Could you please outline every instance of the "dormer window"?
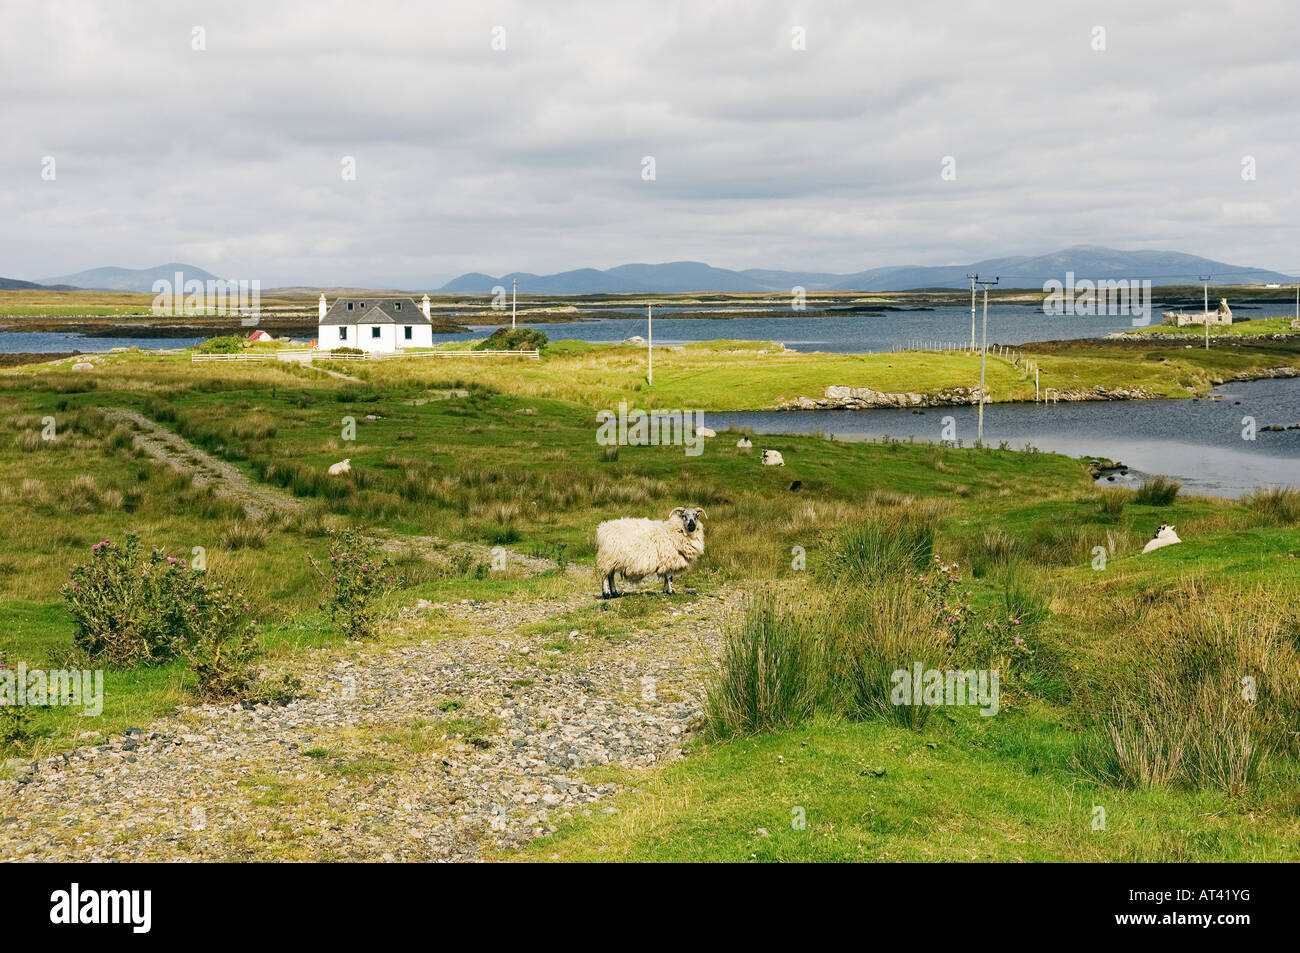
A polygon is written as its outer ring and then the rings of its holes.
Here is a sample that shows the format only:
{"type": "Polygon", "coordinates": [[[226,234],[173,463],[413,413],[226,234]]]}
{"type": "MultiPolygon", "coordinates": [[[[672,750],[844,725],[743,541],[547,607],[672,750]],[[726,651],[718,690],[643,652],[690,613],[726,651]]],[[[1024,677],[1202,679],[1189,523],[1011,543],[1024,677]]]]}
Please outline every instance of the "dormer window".
{"type": "Polygon", "coordinates": [[[400,302],[395,302],[394,304],[395,310],[400,311],[402,306],[400,302]]]}
{"type": "Polygon", "coordinates": [[[352,309],[353,311],[354,306],[353,302],[349,301],[348,303],[347,301],[347,310],[351,311],[352,309]]]}

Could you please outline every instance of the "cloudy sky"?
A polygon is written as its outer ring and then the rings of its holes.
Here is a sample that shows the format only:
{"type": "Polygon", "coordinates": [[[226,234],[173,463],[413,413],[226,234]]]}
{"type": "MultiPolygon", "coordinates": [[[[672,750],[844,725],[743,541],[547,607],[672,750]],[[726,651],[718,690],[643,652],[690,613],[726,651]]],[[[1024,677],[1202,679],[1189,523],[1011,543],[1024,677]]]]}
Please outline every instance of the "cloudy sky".
{"type": "Polygon", "coordinates": [[[142,267],[178,260],[271,286],[293,283],[433,287],[462,272],[550,271],[688,259],[731,268],[761,267],[849,272],[882,265],[958,263],[1001,255],[1036,254],[1079,243],[1180,250],[1241,264],[1299,273],[1300,59],[1294,51],[1300,10],[1293,2],[832,2],[272,2],[0,2],[0,275],[34,280],[103,265],[142,267]],[[355,160],[355,180],[344,179],[345,156],[355,160]]]}

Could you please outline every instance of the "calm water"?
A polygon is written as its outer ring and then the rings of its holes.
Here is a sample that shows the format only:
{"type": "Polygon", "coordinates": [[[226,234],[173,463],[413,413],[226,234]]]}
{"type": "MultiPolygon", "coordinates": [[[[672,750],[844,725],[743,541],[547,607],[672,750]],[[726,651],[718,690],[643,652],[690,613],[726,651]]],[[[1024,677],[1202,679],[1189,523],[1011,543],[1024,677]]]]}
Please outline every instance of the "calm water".
{"type": "MultiPolygon", "coordinates": [[[[792,314],[788,317],[674,318],[656,308],[654,344],[668,346],[721,338],[780,342],[795,350],[846,353],[878,352],[907,347],[914,341],[962,344],[970,341],[970,314],[968,306],[820,317],[792,314]]],[[[1074,317],[1048,317],[1036,306],[992,305],[989,310],[988,341],[992,344],[1015,345],[1035,341],[1100,337],[1133,327],[1128,316],[1074,317]]],[[[71,333],[0,332],[0,352],[103,351],[116,347],[179,348],[195,345],[201,338],[89,338],[71,333]]],[[[618,342],[635,335],[646,337],[645,313],[625,314],[603,309],[596,318],[558,323],[537,324],[519,323],[545,332],[551,340],[578,340],[594,342],[618,342]]],[[[466,333],[433,335],[437,342],[479,340],[499,326],[478,326],[466,333]]],[[[1285,307],[1236,308],[1244,319],[1288,313],[1285,307]]],[[[1158,299],[1152,306],[1152,321],[1157,324],[1165,307],[1158,299]]],[[[977,336],[982,322],[982,308],[977,314],[977,336]]]]}
{"type": "Polygon", "coordinates": [[[137,347],[143,350],[193,347],[205,338],[146,338],[124,337],[87,337],[79,334],[66,332],[11,332],[0,332],[0,353],[47,353],[76,351],[89,352],[104,352],[121,347],[137,347]]]}
{"type": "MultiPolygon", "coordinates": [[[[1065,403],[1049,405],[999,404],[985,406],[985,443],[997,446],[1003,441],[1016,450],[1028,446],[1078,457],[1096,455],[1122,462],[1138,471],[1115,479],[1116,486],[1137,483],[1143,473],[1162,473],[1178,478],[1189,491],[1235,497],[1263,486],[1300,485],[1300,429],[1273,433],[1262,428],[1274,424],[1285,426],[1300,423],[1300,379],[1232,383],[1214,389],[1222,399],[1065,403]],[[1258,429],[1254,442],[1242,438],[1244,416],[1254,416],[1258,429]]],[[[718,430],[728,426],[746,427],[763,434],[824,432],[845,439],[891,438],[939,442],[945,415],[954,418],[957,438],[967,446],[975,441],[977,407],[950,408],[715,413],[706,414],[706,425],[718,430]]]]}
{"type": "MultiPolygon", "coordinates": [[[[918,339],[960,343],[970,341],[970,309],[938,308],[931,310],[897,311],[880,314],[825,317],[742,317],[723,319],[674,318],[657,315],[654,322],[654,344],[667,346],[718,339],[779,341],[794,350],[851,353],[887,351],[918,339]]],[[[989,343],[1018,344],[1036,340],[1098,337],[1133,326],[1129,317],[1077,318],[1047,318],[1039,308],[1008,306],[989,308],[989,343]]],[[[618,342],[635,335],[646,337],[647,323],[644,314],[638,316],[602,317],[588,321],[528,325],[546,333],[551,340],[569,339],[596,342],[618,342]]],[[[482,337],[488,329],[478,328],[466,335],[436,335],[440,341],[482,337]]]]}
{"type": "MultiPolygon", "coordinates": [[[[654,344],[667,346],[721,338],[781,342],[793,350],[844,353],[880,352],[909,346],[912,341],[970,343],[970,312],[968,307],[941,307],[928,310],[909,310],[827,317],[796,316],[713,319],[663,317],[657,310],[654,325],[654,344]]],[[[1047,317],[1039,307],[1010,305],[989,306],[988,343],[1015,345],[1034,341],[1091,338],[1134,327],[1129,316],[1074,317],[1047,317]]],[[[618,342],[634,335],[647,336],[644,311],[636,316],[602,317],[588,321],[528,325],[546,333],[551,340],[569,339],[596,342],[618,342]]],[[[1258,309],[1240,308],[1242,318],[1265,317],[1289,312],[1266,306],[1258,309]]],[[[493,328],[481,327],[462,335],[434,335],[439,340],[466,340],[483,336],[493,328]]],[[[1152,323],[1158,325],[1164,305],[1157,300],[1152,307],[1152,323]]],[[[977,338],[982,333],[982,308],[977,313],[977,338]]]]}

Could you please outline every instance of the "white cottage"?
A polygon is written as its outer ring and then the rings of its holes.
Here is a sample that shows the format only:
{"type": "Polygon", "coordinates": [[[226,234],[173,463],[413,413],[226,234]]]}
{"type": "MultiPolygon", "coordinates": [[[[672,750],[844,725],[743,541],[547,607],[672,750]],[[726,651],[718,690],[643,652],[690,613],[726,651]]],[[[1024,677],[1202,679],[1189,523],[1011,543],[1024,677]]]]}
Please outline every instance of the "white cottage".
{"type": "Polygon", "coordinates": [[[328,309],[323,293],[319,299],[318,349],[354,348],[370,353],[391,353],[407,348],[428,348],[432,346],[432,325],[429,298],[426,294],[420,307],[410,298],[373,297],[363,298],[339,298],[328,309]]]}

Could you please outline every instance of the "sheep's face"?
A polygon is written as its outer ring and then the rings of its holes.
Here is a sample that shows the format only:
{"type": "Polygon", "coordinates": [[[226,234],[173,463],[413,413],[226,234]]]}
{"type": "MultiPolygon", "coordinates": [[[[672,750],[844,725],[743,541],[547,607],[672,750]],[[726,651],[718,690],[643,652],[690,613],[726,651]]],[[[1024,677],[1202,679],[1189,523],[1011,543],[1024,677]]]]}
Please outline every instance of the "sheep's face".
{"type": "Polygon", "coordinates": [[[691,534],[695,533],[697,529],[701,527],[705,514],[701,509],[693,507],[677,507],[669,514],[669,519],[679,519],[686,533],[691,534]]]}
{"type": "Polygon", "coordinates": [[[1157,531],[1156,530],[1155,538],[1170,535],[1174,533],[1174,527],[1171,525],[1161,524],[1157,531]]]}

